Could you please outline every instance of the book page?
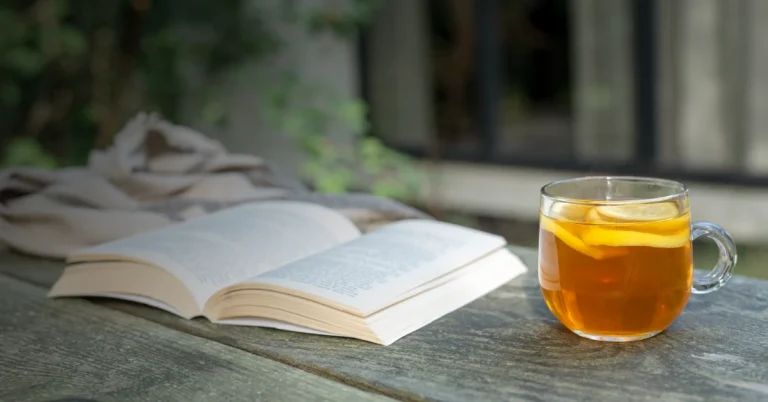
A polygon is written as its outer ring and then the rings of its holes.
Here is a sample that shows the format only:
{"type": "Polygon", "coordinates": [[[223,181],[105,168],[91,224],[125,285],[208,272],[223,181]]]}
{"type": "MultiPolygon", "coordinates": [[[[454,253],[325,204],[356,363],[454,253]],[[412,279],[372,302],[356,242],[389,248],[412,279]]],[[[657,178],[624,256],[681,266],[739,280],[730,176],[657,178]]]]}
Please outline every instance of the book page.
{"type": "Polygon", "coordinates": [[[201,306],[218,289],[360,237],[360,230],[342,215],[330,209],[310,203],[282,201],[268,201],[234,207],[176,225],[82,250],[72,254],[68,260],[73,261],[86,257],[91,260],[95,257],[113,259],[118,256],[144,261],[162,268],[177,276],[191,291],[201,306]]]}
{"type": "Polygon", "coordinates": [[[315,295],[342,304],[367,315],[402,299],[410,290],[449,273],[504,246],[506,242],[502,237],[447,223],[423,220],[409,220],[391,224],[343,245],[290,264],[248,280],[250,282],[280,286],[315,295]]]}

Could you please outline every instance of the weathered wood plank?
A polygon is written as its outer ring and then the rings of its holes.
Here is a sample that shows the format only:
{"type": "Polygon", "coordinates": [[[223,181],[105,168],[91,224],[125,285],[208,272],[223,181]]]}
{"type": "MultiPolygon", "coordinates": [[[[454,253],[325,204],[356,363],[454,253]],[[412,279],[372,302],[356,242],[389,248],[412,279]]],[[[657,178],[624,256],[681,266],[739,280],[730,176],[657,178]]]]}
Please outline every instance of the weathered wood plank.
{"type": "Polygon", "coordinates": [[[221,344],[176,331],[147,320],[95,305],[83,300],[46,300],[43,289],[0,275],[0,401],[48,401],[67,398],[87,398],[100,401],[115,400],[189,401],[202,400],[230,401],[239,400],[380,400],[387,399],[221,344]]]}
{"type": "MultiPolygon", "coordinates": [[[[540,295],[535,268],[535,251],[515,249],[531,267],[529,274],[387,347],[383,347],[352,340],[314,336],[264,329],[214,325],[203,320],[185,321],[158,310],[124,302],[104,301],[103,305],[153,320],[167,326],[229,345],[363,388],[375,388],[381,393],[406,399],[433,398],[443,400],[646,400],[693,401],[714,399],[747,401],[768,400],[768,282],[737,276],[724,288],[713,294],[693,297],[682,316],[664,333],[645,341],[626,344],[599,343],[580,338],[565,330],[548,311],[540,295]]],[[[35,281],[54,281],[59,269],[27,262],[22,266],[17,258],[0,266],[35,281]]]]}

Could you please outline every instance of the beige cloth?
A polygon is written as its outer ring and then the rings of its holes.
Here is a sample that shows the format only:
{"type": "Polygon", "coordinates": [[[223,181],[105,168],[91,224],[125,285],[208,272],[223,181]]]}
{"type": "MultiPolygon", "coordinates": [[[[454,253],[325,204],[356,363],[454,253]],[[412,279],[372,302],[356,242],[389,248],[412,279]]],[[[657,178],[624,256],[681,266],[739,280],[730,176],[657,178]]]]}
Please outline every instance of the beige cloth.
{"type": "Polygon", "coordinates": [[[87,167],[48,170],[32,168],[13,168],[0,172],[0,240],[17,250],[41,256],[63,258],[72,250],[109,241],[183,221],[240,203],[280,199],[300,200],[318,203],[335,209],[346,215],[364,232],[384,223],[405,218],[429,218],[424,213],[396,201],[365,194],[321,194],[310,192],[299,180],[280,174],[259,157],[229,153],[220,143],[188,128],[172,124],[154,115],[138,114],[115,137],[113,146],[105,151],[92,151],[87,167]]]}

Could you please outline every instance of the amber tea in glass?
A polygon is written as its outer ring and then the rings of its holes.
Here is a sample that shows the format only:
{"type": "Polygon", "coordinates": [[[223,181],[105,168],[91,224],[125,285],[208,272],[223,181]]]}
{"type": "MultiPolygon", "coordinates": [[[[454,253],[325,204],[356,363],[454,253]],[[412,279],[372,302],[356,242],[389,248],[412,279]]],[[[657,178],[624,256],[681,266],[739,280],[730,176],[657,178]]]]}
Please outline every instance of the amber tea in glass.
{"type": "Polygon", "coordinates": [[[585,177],[550,183],[542,188],[540,212],[539,263],[539,280],[543,296],[550,310],[562,324],[578,335],[594,340],[613,341],[634,341],[654,336],[669,326],[683,310],[691,293],[708,293],[727,283],[736,260],[736,249],[730,236],[720,226],[705,222],[691,223],[687,188],[681,183],[662,179],[627,177],[585,177]],[[694,278],[692,248],[691,241],[701,236],[709,237],[718,244],[721,256],[716,268],[703,278],[694,278]]]}

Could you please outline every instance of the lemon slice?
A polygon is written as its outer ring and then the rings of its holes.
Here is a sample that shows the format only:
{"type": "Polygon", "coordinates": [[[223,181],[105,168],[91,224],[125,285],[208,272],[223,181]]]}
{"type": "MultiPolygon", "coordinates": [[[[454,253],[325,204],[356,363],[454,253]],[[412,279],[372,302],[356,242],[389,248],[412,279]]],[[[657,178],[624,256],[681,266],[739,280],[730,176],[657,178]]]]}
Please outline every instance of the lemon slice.
{"type": "Polygon", "coordinates": [[[624,248],[605,247],[597,246],[591,246],[587,244],[575,234],[553,220],[542,216],[541,219],[541,228],[551,233],[572,249],[598,260],[621,256],[627,254],[628,250],[624,248]]]}
{"type": "Polygon", "coordinates": [[[657,234],[644,232],[624,230],[606,229],[598,227],[593,227],[585,230],[580,239],[588,246],[599,246],[622,247],[641,246],[659,248],[675,248],[685,246],[690,240],[690,232],[686,229],[673,234],[657,234]]]}
{"type": "Polygon", "coordinates": [[[641,226],[647,226],[647,228],[642,228],[638,227],[638,230],[650,231],[656,233],[663,233],[678,232],[684,230],[690,230],[690,215],[687,213],[673,219],[664,220],[647,225],[638,225],[641,226]]]}
{"type": "Polygon", "coordinates": [[[615,221],[654,221],[668,219],[676,217],[679,213],[678,207],[674,204],[669,202],[663,203],[602,206],[596,207],[597,212],[603,217],[615,221]]]}
{"type": "Polygon", "coordinates": [[[615,224],[614,220],[607,220],[602,216],[600,214],[597,210],[597,208],[591,208],[586,215],[586,222],[593,224],[615,224]]]}
{"type": "Polygon", "coordinates": [[[594,208],[592,206],[579,204],[573,204],[558,202],[553,205],[549,215],[556,218],[573,222],[583,222],[588,213],[594,208]]]}

